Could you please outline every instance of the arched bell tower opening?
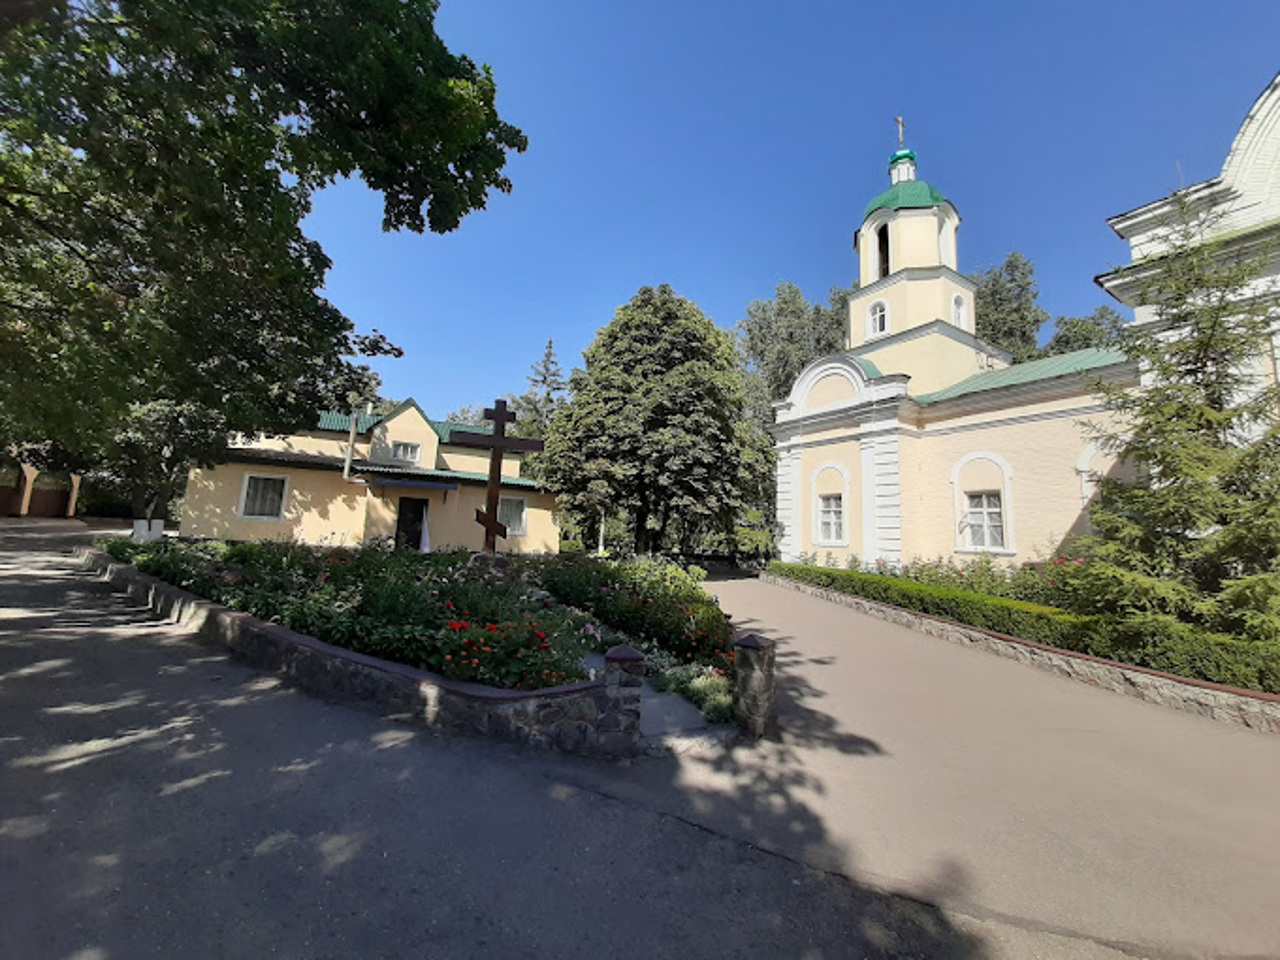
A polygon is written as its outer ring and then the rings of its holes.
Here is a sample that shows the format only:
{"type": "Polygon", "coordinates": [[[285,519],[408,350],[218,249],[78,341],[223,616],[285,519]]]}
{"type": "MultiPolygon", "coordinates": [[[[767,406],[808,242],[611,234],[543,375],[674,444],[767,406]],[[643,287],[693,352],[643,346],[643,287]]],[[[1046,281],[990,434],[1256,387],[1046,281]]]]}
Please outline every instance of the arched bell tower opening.
{"type": "Polygon", "coordinates": [[[885,223],[879,226],[876,231],[877,239],[878,263],[878,277],[886,277],[891,273],[890,256],[889,224],[885,223]]]}
{"type": "Polygon", "coordinates": [[[869,201],[854,242],[859,261],[859,287],[849,302],[848,348],[858,350],[873,340],[886,340],[936,321],[972,334],[974,322],[973,283],[958,273],[956,241],[960,218],[954,206],[939,190],[917,177],[917,154],[903,144],[901,117],[899,121],[899,146],[888,159],[889,188],[869,201]]]}

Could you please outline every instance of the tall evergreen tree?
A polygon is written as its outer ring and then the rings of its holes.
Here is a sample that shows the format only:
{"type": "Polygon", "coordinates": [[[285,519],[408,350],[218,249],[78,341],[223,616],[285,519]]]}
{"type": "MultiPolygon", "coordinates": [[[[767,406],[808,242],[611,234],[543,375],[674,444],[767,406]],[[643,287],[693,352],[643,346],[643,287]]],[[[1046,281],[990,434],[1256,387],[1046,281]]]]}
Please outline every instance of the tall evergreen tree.
{"type": "Polygon", "coordinates": [[[1037,339],[1039,331],[1050,315],[1038,305],[1033,263],[1017,251],[1009,253],[1000,267],[990,267],[970,277],[976,284],[975,301],[976,335],[985,341],[1008,351],[1015,363],[1033,359],[1041,355],[1037,339]]]}
{"type": "Polygon", "coordinates": [[[544,440],[551,420],[556,411],[565,401],[568,386],[555,355],[553,340],[548,339],[543,356],[533,364],[528,380],[529,387],[523,394],[509,396],[509,401],[517,416],[514,429],[519,436],[544,440]]]}
{"type": "Polygon", "coordinates": [[[1117,341],[1142,374],[1140,387],[1100,386],[1119,426],[1101,437],[1130,469],[1127,476],[1103,479],[1093,521],[1099,535],[1096,551],[1101,571],[1112,575],[1137,606],[1214,624],[1280,632],[1280,483],[1275,465],[1280,443],[1280,386],[1272,379],[1263,360],[1280,321],[1273,292],[1259,297],[1255,288],[1263,262],[1228,251],[1221,243],[1203,240],[1208,224],[1185,209],[1170,228],[1171,248],[1151,265],[1141,293],[1143,303],[1154,308],[1155,320],[1126,328],[1117,341]]]}
{"type": "Polygon", "coordinates": [[[1126,320],[1109,305],[1101,305],[1086,317],[1073,317],[1059,316],[1054,323],[1054,334],[1043,350],[1047,355],[1056,355],[1089,348],[1105,348],[1116,345],[1126,320]]]}
{"type": "Polygon", "coordinates": [[[642,554],[662,548],[675,536],[687,543],[703,528],[732,529],[753,484],[772,469],[772,444],[744,415],[743,382],[731,335],[717,328],[692,302],[678,296],[670,286],[643,287],[598,334],[584,354],[585,366],[570,377],[570,401],[554,415],[546,440],[545,479],[566,507],[592,528],[602,508],[627,512],[635,551],[642,554]]]}

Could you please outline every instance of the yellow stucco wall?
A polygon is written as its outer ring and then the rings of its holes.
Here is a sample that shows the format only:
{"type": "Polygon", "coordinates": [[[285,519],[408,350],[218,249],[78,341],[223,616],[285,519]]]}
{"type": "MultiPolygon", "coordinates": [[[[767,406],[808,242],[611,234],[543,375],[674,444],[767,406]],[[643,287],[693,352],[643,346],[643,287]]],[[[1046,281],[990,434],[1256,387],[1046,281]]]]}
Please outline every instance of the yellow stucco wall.
{"type": "Polygon", "coordinates": [[[876,347],[873,341],[861,355],[873,361],[880,370],[907,374],[911,377],[908,388],[912,395],[920,395],[944,388],[985,370],[1006,366],[982,352],[939,333],[931,333],[917,338],[876,347]]]}
{"type": "Polygon", "coordinates": [[[419,458],[413,465],[424,468],[432,468],[436,466],[438,443],[438,435],[416,408],[410,406],[380,423],[371,430],[369,449],[369,459],[380,462],[394,462],[391,457],[394,442],[415,443],[421,445],[419,458]]]}
{"type": "Polygon", "coordinates": [[[1011,421],[1007,410],[976,417],[957,418],[976,428],[932,436],[928,431],[901,444],[903,455],[903,559],[969,555],[960,526],[966,493],[994,490],[1002,493],[1007,543],[1013,548],[1002,558],[1019,562],[1044,558],[1058,549],[1069,534],[1085,532],[1084,498],[1078,465],[1083,458],[1092,468],[1106,474],[1114,461],[1091,442],[1082,423],[1101,419],[1103,413],[1071,414],[1070,410],[1088,406],[1091,398],[1081,397],[1017,409],[1018,416],[1050,414],[1043,419],[1011,421]],[[974,458],[959,470],[957,483],[952,485],[951,472],[966,456],[992,454],[993,458],[974,458]],[[1011,475],[1007,481],[999,463],[1007,464],[1011,475]],[[990,422],[1003,417],[1006,423],[990,422]]]}
{"type": "Polygon", "coordinates": [[[830,404],[853,399],[855,395],[853,386],[847,377],[837,374],[828,374],[817,381],[807,397],[806,408],[815,409],[830,404]]]}
{"type": "MultiPolygon", "coordinates": [[[[347,435],[327,432],[315,431],[279,437],[256,437],[248,444],[254,448],[343,457],[347,454],[347,435]]],[[[354,454],[356,458],[364,458],[368,452],[368,441],[358,435],[354,454]]]]}
{"type": "MultiPolygon", "coordinates": [[[[1106,425],[1111,415],[1097,409],[1096,399],[1083,391],[1056,399],[946,416],[926,407],[914,423],[906,423],[897,431],[902,560],[952,557],[960,561],[975,556],[962,529],[966,493],[996,491],[1001,494],[1008,548],[994,555],[1003,563],[1041,559],[1059,549],[1068,536],[1088,533],[1086,506],[1095,492],[1089,474],[1118,475],[1113,456],[1098,447],[1086,424],[1106,425]],[[952,469],[972,454],[993,454],[971,458],[958,471],[958,483],[952,485],[952,469]],[[1006,481],[1001,462],[1009,467],[1011,479],[1006,481]]],[[[841,566],[850,552],[863,556],[863,488],[873,480],[862,476],[862,452],[855,425],[805,433],[799,468],[796,512],[798,550],[825,560],[828,550],[841,566]],[[817,541],[817,494],[840,491],[836,471],[817,472],[825,463],[841,463],[849,472],[845,517],[848,547],[838,548],[817,541]]]]}
{"type": "MultiPolygon", "coordinates": [[[[488,451],[441,444],[437,458],[437,467],[443,469],[488,474],[491,453],[488,451]]],[[[520,477],[522,459],[519,455],[505,454],[503,458],[501,475],[505,477],[520,477]]]]}
{"type": "Polygon", "coordinates": [[[182,514],[181,533],[185,536],[241,540],[266,539],[331,544],[354,544],[360,542],[364,527],[367,492],[362,484],[345,482],[338,472],[281,468],[273,465],[224,464],[211,469],[194,468],[189,475],[182,514]],[[288,477],[283,518],[279,520],[247,519],[239,515],[240,500],[244,479],[247,474],[288,477]]]}
{"type": "MultiPolygon", "coordinates": [[[[475,520],[475,511],[485,505],[486,488],[480,485],[462,485],[456,490],[445,491],[388,485],[374,487],[364,533],[367,539],[394,536],[398,507],[401,496],[428,500],[427,516],[432,550],[455,546],[477,551],[483,547],[484,530],[475,520]]],[[[526,501],[526,531],[524,535],[498,539],[498,552],[531,553],[553,553],[559,550],[559,528],[555,518],[555,499],[550,494],[521,490],[503,490],[502,497],[523,497],[526,501]]]]}
{"type": "MultiPolygon", "coordinates": [[[[849,328],[850,344],[855,347],[875,341],[876,337],[868,337],[868,312],[874,303],[881,301],[887,305],[889,317],[889,328],[886,336],[891,336],[939,319],[951,322],[953,297],[960,296],[965,305],[965,331],[973,334],[973,295],[948,275],[908,280],[904,277],[892,282],[892,275],[883,287],[859,292],[849,300],[849,328]]],[[[904,369],[891,372],[909,372],[904,369]]]]}
{"type": "Polygon", "coordinates": [[[820,564],[825,562],[829,552],[836,564],[843,567],[851,554],[860,555],[862,540],[862,491],[860,473],[861,444],[855,439],[832,444],[806,448],[800,457],[800,538],[804,552],[817,552],[820,564]],[[843,505],[845,534],[842,546],[818,541],[817,497],[825,493],[840,493],[844,496],[843,505]],[[839,463],[845,468],[847,478],[829,465],[839,463]]]}
{"type": "MultiPolygon", "coordinates": [[[[194,469],[189,473],[181,527],[183,536],[237,540],[292,540],[305,543],[354,545],[377,538],[394,536],[400,496],[428,500],[428,521],[432,547],[460,546],[478,551],[483,545],[483,529],[474,521],[475,510],[484,506],[485,487],[471,483],[449,491],[343,481],[339,472],[268,465],[226,464],[210,469],[194,469]],[[247,519],[239,514],[243,486],[247,474],[288,477],[282,520],[247,519]]],[[[523,497],[526,501],[526,533],[498,541],[500,552],[558,552],[560,536],[553,495],[529,490],[503,490],[503,497],[523,497]]]]}

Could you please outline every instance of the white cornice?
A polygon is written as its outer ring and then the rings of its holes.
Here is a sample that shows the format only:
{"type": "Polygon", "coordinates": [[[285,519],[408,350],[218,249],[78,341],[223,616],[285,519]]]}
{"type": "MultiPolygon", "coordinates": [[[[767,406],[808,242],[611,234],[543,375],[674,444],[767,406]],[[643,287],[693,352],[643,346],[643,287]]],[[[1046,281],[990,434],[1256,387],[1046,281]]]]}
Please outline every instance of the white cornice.
{"type": "Polygon", "coordinates": [[[920,325],[870,341],[848,351],[852,355],[856,357],[866,356],[884,347],[936,334],[942,335],[967,347],[984,352],[1001,359],[1007,363],[1011,360],[1011,355],[1000,348],[985,342],[968,332],[943,319],[934,319],[920,325]]]}
{"type": "Polygon", "coordinates": [[[853,303],[870,296],[877,294],[891,286],[901,282],[947,278],[970,293],[977,289],[973,281],[949,267],[940,264],[926,267],[904,267],[855,291],[849,302],[853,303]]]}

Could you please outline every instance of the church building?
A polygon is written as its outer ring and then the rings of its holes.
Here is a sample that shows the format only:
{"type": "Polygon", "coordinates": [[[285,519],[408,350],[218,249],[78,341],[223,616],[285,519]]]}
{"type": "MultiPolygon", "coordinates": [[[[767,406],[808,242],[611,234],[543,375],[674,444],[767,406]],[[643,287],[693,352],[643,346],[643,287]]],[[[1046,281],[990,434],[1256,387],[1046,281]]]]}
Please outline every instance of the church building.
{"type": "Polygon", "coordinates": [[[896,564],[914,559],[992,557],[1022,562],[1053,554],[1067,536],[1084,531],[1096,476],[1111,468],[1110,458],[1090,438],[1086,424],[1109,416],[1090,389],[1097,379],[1132,382],[1133,369],[1119,353],[1090,349],[1012,365],[1008,353],[975,336],[974,284],[956,269],[960,214],[944,193],[917,177],[916,154],[901,148],[889,159],[889,188],[869,201],[855,239],[861,284],[849,301],[848,350],[816,360],[802,371],[785,400],[775,405],[780,550],[784,559],[815,558],[820,563],[896,564]]]}
{"type": "MultiPolygon", "coordinates": [[[[1089,427],[1111,422],[1094,389],[1099,381],[1137,386],[1137,370],[1122,354],[1093,348],[1012,365],[1006,352],[977,338],[974,331],[974,284],[957,271],[958,211],[942,192],[918,178],[915,153],[901,148],[889,158],[889,189],[870,200],[855,238],[861,284],[849,302],[848,349],[812,362],[798,377],[786,400],[776,404],[777,506],[783,559],[811,558],[821,563],[897,564],[915,559],[993,557],[1016,562],[1050,557],[1070,535],[1088,531],[1088,506],[1098,478],[1118,469],[1112,455],[1100,449],[1089,427]]],[[[1195,242],[1213,243],[1219,257],[1261,259],[1263,271],[1239,296],[1254,303],[1280,305],[1280,75],[1276,76],[1249,109],[1218,176],[1115,217],[1108,224],[1130,244],[1132,263],[1096,278],[1102,288],[1135,311],[1135,323],[1158,322],[1157,309],[1142,301],[1146,280],[1158,271],[1181,212],[1188,209],[1201,226],[1195,242]]],[[[1280,326],[1250,374],[1264,384],[1280,381],[1280,326]]]]}

